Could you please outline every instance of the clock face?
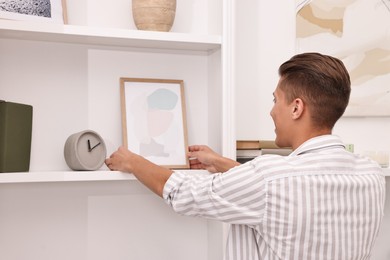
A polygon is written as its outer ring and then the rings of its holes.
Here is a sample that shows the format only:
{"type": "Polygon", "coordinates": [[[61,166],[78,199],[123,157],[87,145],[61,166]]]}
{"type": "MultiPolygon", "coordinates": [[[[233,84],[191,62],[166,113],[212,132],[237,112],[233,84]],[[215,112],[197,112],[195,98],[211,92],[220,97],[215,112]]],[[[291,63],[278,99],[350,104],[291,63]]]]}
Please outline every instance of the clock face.
{"type": "Polygon", "coordinates": [[[66,141],[64,149],[64,153],[65,159],[69,167],[73,170],[96,170],[100,168],[103,164],[105,160],[106,156],[106,147],[103,139],[95,132],[90,130],[86,130],[72,135],[66,141]]]}
{"type": "Polygon", "coordinates": [[[105,146],[103,140],[99,136],[95,134],[90,132],[85,132],[87,133],[82,134],[79,139],[76,145],[77,146],[76,150],[77,150],[80,162],[85,168],[90,169],[94,169],[99,168],[104,162],[106,155],[106,151],[105,146]]]}

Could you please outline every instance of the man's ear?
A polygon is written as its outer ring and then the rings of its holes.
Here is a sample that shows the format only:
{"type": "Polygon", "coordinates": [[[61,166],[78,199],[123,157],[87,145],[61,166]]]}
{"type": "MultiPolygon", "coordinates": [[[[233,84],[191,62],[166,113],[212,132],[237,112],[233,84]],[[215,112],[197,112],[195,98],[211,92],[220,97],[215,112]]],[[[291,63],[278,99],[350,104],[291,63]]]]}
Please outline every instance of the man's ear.
{"type": "Polygon", "coordinates": [[[302,115],[305,108],[305,105],[302,99],[298,98],[296,98],[292,103],[292,118],[295,119],[299,119],[302,115]]]}

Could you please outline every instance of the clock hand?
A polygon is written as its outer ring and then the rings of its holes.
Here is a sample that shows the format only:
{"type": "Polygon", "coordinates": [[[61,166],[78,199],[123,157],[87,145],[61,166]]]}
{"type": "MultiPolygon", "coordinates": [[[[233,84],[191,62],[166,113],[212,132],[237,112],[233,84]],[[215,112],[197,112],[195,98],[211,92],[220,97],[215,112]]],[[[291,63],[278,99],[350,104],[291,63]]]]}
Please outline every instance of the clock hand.
{"type": "Polygon", "coordinates": [[[90,141],[88,138],[87,142],[88,144],[88,149],[90,153],[91,149],[92,151],[90,141]]]}
{"type": "Polygon", "coordinates": [[[101,144],[100,142],[98,143],[89,150],[91,151],[95,148],[101,144]]]}

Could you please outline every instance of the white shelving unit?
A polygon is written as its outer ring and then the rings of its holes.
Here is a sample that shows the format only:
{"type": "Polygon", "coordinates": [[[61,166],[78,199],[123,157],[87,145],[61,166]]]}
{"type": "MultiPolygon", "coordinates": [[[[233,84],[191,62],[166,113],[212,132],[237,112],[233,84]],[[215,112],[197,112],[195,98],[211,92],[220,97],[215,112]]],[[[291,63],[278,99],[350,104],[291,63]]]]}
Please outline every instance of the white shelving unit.
{"type": "MultiPolygon", "coordinates": [[[[228,49],[226,44],[222,47],[222,35],[153,32],[71,25],[43,24],[36,24],[29,22],[1,20],[0,32],[4,53],[14,53],[3,59],[4,65],[4,83],[5,89],[3,99],[32,104],[34,108],[34,116],[39,118],[34,121],[32,171],[41,171],[66,170],[65,165],[56,159],[51,160],[52,151],[56,150],[55,158],[60,158],[58,152],[66,137],[73,132],[87,128],[94,128],[101,132],[105,137],[120,136],[120,124],[118,106],[118,89],[111,89],[118,86],[117,82],[120,76],[166,78],[184,78],[190,131],[194,129],[195,134],[190,134],[190,141],[205,143],[231,157],[235,147],[225,147],[234,142],[233,116],[230,112],[232,100],[227,71],[229,67],[226,60],[228,49]],[[55,111],[67,127],[58,129],[59,134],[48,143],[41,141],[55,135],[47,136],[43,130],[54,131],[53,120],[50,110],[55,111]],[[29,77],[30,68],[37,65],[43,67],[43,71],[33,70],[42,74],[46,82],[42,83],[39,77],[20,79],[21,75],[29,77]],[[112,122],[113,128],[109,130],[101,118],[105,115],[111,115],[116,118],[112,122]],[[53,102],[47,101],[41,96],[37,96],[37,92],[45,93],[51,91],[56,92],[46,98],[61,101],[53,107],[53,102]],[[207,127],[196,125],[198,118],[204,118],[207,127]],[[117,68],[104,67],[110,58],[117,68]],[[72,103],[64,103],[62,98],[72,99],[72,103]],[[107,103],[105,110],[100,107],[103,102],[107,103]],[[48,150],[46,159],[45,155],[36,156],[48,150]],[[64,76],[76,78],[63,80],[64,76]],[[39,145],[39,153],[34,149],[39,145]],[[25,85],[32,85],[35,89],[30,88],[25,85]],[[32,60],[44,60],[38,63],[32,60]],[[141,67],[138,63],[145,63],[141,67]],[[12,68],[13,64],[19,68],[12,68]],[[200,109],[191,107],[200,106],[200,109]],[[46,160],[45,164],[40,161],[46,160]]],[[[120,144],[120,140],[107,140],[112,144],[110,152],[120,144]]]]}
{"type": "MultiPolygon", "coordinates": [[[[231,1],[220,0],[223,5],[220,33],[178,32],[151,32],[95,26],[43,24],[19,21],[0,20],[0,98],[9,101],[33,105],[33,130],[30,173],[0,173],[0,249],[3,258],[19,260],[25,259],[56,260],[75,259],[186,259],[191,260],[222,259],[224,243],[222,224],[211,221],[195,218],[182,217],[173,212],[162,200],[145,188],[130,174],[110,171],[104,166],[97,172],[71,172],[63,159],[63,147],[67,137],[75,132],[87,129],[96,130],[105,140],[108,152],[112,153],[122,143],[119,99],[119,77],[184,79],[189,144],[206,144],[227,156],[234,154],[234,123],[232,87],[230,77],[232,68],[230,51],[232,12],[231,1]]],[[[209,2],[203,1],[199,8],[208,8],[209,2]]]]}

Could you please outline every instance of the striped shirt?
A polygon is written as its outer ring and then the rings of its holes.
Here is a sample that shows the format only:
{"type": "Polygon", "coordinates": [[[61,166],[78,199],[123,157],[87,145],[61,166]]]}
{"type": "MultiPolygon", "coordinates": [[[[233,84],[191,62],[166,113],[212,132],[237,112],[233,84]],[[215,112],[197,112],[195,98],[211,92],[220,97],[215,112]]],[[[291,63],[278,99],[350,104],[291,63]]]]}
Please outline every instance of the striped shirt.
{"type": "Polygon", "coordinates": [[[332,135],[325,135],[309,139],[288,156],[270,155],[260,156],[251,161],[231,169],[225,173],[198,175],[177,171],[171,175],[164,188],[163,196],[166,202],[179,214],[190,216],[196,216],[223,221],[231,224],[226,248],[225,259],[242,260],[275,259],[316,260],[352,260],[369,259],[370,255],[383,215],[385,195],[385,178],[378,164],[367,158],[348,152],[339,138],[332,135]]]}

